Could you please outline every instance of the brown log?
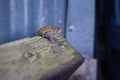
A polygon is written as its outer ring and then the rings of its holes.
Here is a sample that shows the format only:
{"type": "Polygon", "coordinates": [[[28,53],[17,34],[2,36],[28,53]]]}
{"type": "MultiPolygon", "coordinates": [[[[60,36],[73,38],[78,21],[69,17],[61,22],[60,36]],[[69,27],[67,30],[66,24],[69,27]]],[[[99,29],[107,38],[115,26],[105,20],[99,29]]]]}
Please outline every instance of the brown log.
{"type": "Polygon", "coordinates": [[[57,43],[54,43],[54,44],[50,42],[46,39],[38,36],[30,38],[27,38],[19,40],[5,44],[0,46],[0,80],[67,80],[74,71],[82,64],[84,60],[83,56],[80,55],[59,33],[57,36],[56,34],[57,41],[58,39],[57,43]]]}

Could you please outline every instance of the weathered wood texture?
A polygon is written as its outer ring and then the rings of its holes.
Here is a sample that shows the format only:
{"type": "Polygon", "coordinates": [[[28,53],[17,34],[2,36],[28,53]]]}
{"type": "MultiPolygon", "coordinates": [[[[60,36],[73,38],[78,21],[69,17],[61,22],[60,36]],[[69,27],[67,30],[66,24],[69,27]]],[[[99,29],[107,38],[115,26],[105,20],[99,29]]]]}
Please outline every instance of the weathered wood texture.
{"type": "Polygon", "coordinates": [[[97,72],[97,60],[92,58],[88,58],[86,59],[85,59],[84,63],[80,66],[70,78],[69,80],[97,80],[96,76],[97,72]]]}
{"type": "Polygon", "coordinates": [[[58,34],[58,35],[55,36],[60,43],[53,44],[51,43],[46,39],[36,36],[37,37],[27,38],[9,43],[5,44],[0,46],[0,80],[67,80],[70,75],[74,72],[77,67],[81,65],[84,60],[84,58],[74,49],[72,47],[62,36],[58,34]]]}

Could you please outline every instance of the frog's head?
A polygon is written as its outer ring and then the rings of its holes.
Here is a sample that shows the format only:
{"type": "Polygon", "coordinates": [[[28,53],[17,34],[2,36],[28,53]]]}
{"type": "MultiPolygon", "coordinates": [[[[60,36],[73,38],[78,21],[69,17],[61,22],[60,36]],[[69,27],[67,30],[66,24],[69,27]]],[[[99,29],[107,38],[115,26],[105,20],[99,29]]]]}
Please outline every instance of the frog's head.
{"type": "Polygon", "coordinates": [[[55,28],[55,32],[57,33],[61,33],[62,31],[61,27],[57,26],[55,28]]]}

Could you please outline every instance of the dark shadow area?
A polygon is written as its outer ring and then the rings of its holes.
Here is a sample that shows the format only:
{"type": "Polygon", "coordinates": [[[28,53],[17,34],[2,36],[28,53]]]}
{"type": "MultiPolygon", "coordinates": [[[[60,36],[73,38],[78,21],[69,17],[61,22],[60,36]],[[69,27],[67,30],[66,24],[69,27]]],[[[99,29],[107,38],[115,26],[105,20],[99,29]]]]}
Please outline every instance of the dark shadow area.
{"type": "Polygon", "coordinates": [[[98,60],[98,69],[97,80],[120,80],[120,75],[119,77],[120,72],[120,68],[119,70],[120,64],[120,60],[119,62],[120,58],[119,59],[120,55],[120,1],[118,0],[96,0],[96,22],[95,26],[96,24],[95,35],[95,53],[94,58],[95,56],[98,60]]]}

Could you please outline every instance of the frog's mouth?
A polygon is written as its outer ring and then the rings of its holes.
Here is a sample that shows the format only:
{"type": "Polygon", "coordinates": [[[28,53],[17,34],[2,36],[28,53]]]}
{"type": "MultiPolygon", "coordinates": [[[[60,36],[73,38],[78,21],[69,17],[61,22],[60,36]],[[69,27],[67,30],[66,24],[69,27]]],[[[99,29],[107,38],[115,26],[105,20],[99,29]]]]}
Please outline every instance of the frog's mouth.
{"type": "Polygon", "coordinates": [[[62,31],[62,29],[60,29],[56,32],[59,33],[63,32],[62,31]]]}
{"type": "Polygon", "coordinates": [[[61,31],[63,30],[59,27],[58,27],[56,32],[59,33],[63,32],[61,31]]]}

